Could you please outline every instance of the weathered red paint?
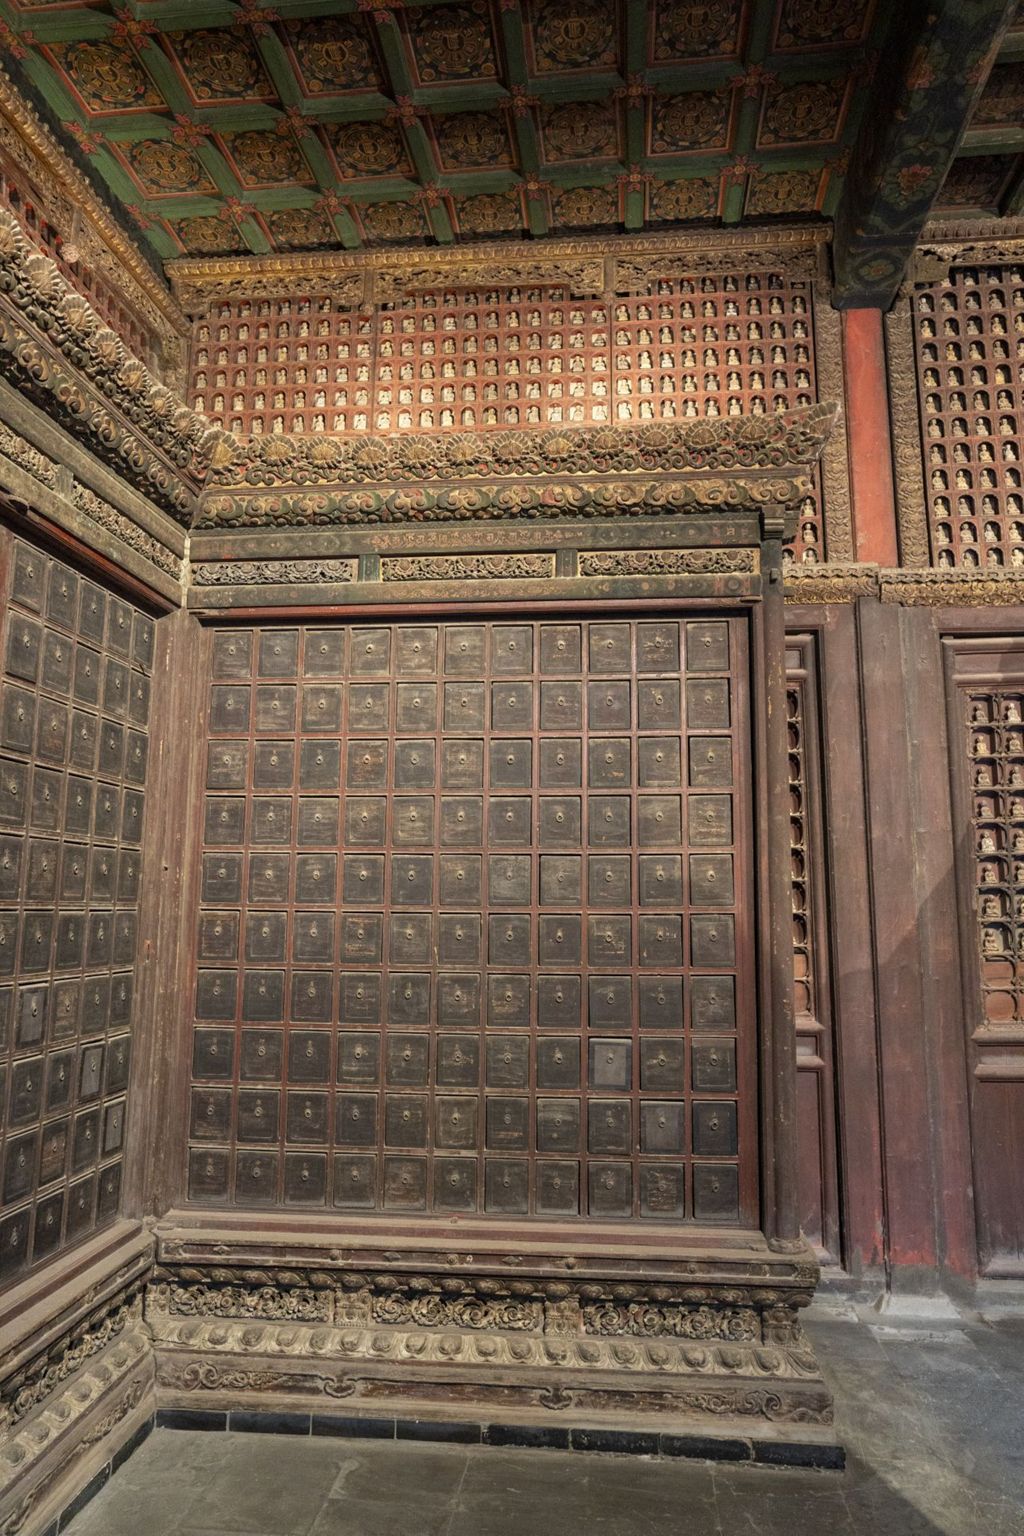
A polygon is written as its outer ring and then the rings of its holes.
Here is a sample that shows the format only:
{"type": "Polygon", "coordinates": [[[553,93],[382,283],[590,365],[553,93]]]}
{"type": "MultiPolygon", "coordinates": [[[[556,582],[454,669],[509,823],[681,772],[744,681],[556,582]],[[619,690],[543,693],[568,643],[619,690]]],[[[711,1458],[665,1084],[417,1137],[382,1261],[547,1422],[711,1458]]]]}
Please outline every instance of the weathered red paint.
{"type": "Polygon", "coordinates": [[[850,480],[856,560],[894,567],[899,561],[882,311],[878,309],[850,309],[842,314],[850,480]]]}

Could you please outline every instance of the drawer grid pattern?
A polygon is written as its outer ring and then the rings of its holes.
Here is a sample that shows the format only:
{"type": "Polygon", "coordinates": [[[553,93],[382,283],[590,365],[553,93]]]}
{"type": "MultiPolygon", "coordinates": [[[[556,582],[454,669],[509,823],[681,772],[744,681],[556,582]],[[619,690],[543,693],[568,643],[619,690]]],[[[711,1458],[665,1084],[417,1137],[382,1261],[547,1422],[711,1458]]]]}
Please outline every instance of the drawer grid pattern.
{"type": "Polygon", "coordinates": [[[737,621],[714,617],[587,622],[402,623],[292,629],[222,629],[213,633],[197,959],[189,1185],[192,1200],[326,1205],[370,1211],[739,1220],[742,1057],[736,1019],[750,989],[739,923],[744,872],[735,795],[744,774],[745,700],[737,684],[737,621]]]}

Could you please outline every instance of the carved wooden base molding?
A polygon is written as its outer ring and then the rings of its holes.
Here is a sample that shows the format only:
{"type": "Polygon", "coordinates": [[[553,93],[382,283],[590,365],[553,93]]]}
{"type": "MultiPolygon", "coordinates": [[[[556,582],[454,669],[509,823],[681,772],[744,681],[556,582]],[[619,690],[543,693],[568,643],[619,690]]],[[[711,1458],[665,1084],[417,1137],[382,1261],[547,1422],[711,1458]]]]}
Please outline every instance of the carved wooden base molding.
{"type": "Polygon", "coordinates": [[[472,1275],[175,1264],[158,1266],[146,1297],[146,1317],[156,1350],[159,1399],[175,1406],[271,1408],[328,1413],[343,1399],[346,1414],[417,1413],[481,1417],[559,1414],[601,1425],[647,1417],[722,1430],[723,1421],[738,1421],[747,1437],[780,1425],[831,1425],[831,1398],[797,1318],[810,1293],[749,1278],[745,1284],[683,1284],[472,1275]]]}
{"type": "Polygon", "coordinates": [[[9,1392],[6,1384],[0,1406],[0,1536],[31,1536],[45,1528],[155,1410],[153,1348],[143,1323],[141,1292],[118,1300],[100,1316],[49,1351],[45,1364],[9,1392]]]}

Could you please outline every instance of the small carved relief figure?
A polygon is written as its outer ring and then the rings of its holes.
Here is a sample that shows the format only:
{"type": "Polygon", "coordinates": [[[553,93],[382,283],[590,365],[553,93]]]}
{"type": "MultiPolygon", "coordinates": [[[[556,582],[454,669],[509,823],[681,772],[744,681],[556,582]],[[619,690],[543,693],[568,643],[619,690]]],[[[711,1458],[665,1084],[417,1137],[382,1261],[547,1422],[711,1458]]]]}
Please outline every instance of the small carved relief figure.
{"type": "Polygon", "coordinates": [[[982,895],[981,902],[981,918],[986,919],[999,919],[1002,915],[1000,898],[995,894],[982,895]]]}
{"type": "Polygon", "coordinates": [[[985,957],[997,957],[1005,953],[1005,943],[1003,935],[999,929],[987,926],[983,928],[982,941],[982,952],[985,957]]]}

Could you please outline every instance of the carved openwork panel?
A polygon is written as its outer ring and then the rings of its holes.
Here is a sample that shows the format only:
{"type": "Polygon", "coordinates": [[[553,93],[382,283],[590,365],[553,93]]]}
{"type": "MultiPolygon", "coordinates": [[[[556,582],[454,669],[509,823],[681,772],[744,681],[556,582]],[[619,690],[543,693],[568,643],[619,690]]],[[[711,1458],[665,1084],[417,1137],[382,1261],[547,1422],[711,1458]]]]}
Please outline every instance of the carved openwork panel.
{"type": "Polygon", "coordinates": [[[369,622],[346,627],[218,629],[212,639],[190,1125],[189,1198],[201,1202],[511,1216],[630,1218],[735,1223],[753,1217],[757,1192],[751,1066],[754,1024],[748,858],[745,633],[741,620],[692,613],[646,619],[369,622]]]}
{"type": "Polygon", "coordinates": [[[1024,569],[1024,498],[1021,438],[1024,402],[1019,363],[1024,354],[1024,270],[1016,266],[954,268],[949,281],[916,291],[914,322],[925,475],[933,564],[946,568],[1024,569]]]}
{"type": "MultiPolygon", "coordinates": [[[[194,325],[190,400],[216,423],[240,434],[381,433],[640,423],[772,414],[817,400],[811,286],[807,280],[761,271],[661,280],[648,293],[604,299],[574,297],[567,288],[548,286],[425,292],[365,313],[328,297],[241,300],[216,306],[194,325]]],[[[824,558],[817,492],[804,506],[797,543],[800,559],[824,558]]]]}
{"type": "Polygon", "coordinates": [[[154,624],[131,604],[25,543],[11,540],[6,548],[6,609],[0,711],[0,1106],[4,1107],[0,1271],[5,1278],[75,1242],[118,1213],[132,1023],[154,624]]]}
{"type": "Polygon", "coordinates": [[[1024,660],[1018,636],[949,640],[947,646],[951,748],[957,828],[957,865],[961,897],[961,954],[963,966],[967,1064],[969,1071],[974,1206],[981,1270],[999,1275],[1017,1273],[1024,1244],[1024,1224],[1018,1186],[1006,1176],[1021,1135],[1024,1073],[1024,660]]]}
{"type": "Polygon", "coordinates": [[[972,790],[973,892],[982,993],[981,1018],[995,1025],[1022,1020],[1024,991],[1024,686],[997,687],[968,689],[962,692],[964,738],[972,790]]]}

